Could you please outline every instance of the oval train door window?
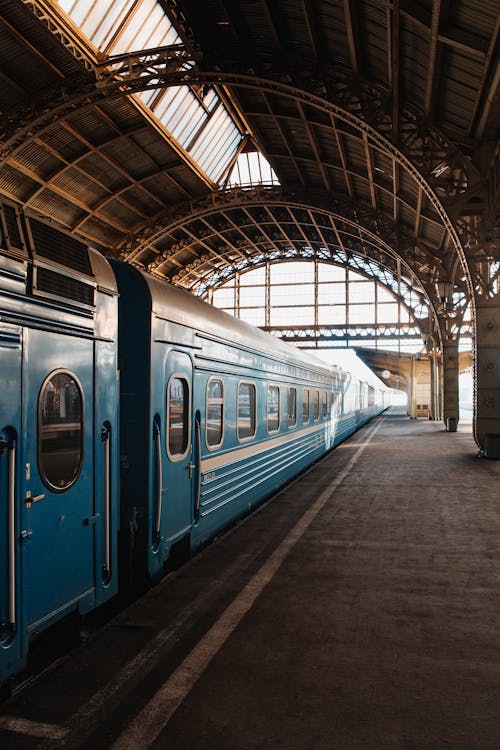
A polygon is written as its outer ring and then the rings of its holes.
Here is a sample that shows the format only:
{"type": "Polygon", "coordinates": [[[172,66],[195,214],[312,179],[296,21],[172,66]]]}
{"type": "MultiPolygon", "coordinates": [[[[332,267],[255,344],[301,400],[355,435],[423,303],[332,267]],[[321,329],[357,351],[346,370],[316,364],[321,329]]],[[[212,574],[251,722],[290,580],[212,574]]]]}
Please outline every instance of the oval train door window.
{"type": "Polygon", "coordinates": [[[68,489],[76,480],[81,468],[83,456],[83,400],[81,388],[75,376],[69,372],[58,370],[48,376],[41,388],[38,405],[38,459],[40,475],[45,485],[54,492],[62,492],[68,489]]]}
{"type": "Polygon", "coordinates": [[[167,445],[169,457],[176,459],[183,457],[187,450],[189,442],[189,387],[186,379],[178,376],[173,376],[170,380],[168,387],[167,418],[168,420],[168,438],[167,445]]]}

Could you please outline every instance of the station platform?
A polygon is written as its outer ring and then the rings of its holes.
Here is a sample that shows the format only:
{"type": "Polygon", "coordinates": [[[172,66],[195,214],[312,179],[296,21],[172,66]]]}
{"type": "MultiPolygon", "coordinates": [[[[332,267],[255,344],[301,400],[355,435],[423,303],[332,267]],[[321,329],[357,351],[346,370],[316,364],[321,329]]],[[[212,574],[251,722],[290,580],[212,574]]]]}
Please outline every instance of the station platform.
{"type": "Polygon", "coordinates": [[[258,750],[499,750],[498,721],[500,691],[500,463],[478,458],[468,422],[461,423],[457,433],[446,433],[440,423],[411,419],[393,408],[370,423],[277,496],[96,631],[88,639],[37,674],[22,677],[11,699],[0,705],[0,748],[66,748],[258,750]]]}

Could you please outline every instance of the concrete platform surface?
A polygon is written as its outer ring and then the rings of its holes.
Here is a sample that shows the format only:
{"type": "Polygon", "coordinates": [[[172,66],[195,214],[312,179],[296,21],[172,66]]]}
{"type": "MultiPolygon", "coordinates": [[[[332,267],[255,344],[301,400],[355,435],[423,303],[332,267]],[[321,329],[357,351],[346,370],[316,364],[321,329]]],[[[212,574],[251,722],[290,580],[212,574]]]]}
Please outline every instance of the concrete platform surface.
{"type": "Polygon", "coordinates": [[[10,700],[0,706],[0,748],[85,748],[205,750],[499,750],[500,736],[500,463],[477,458],[469,427],[447,434],[437,422],[413,421],[394,410],[373,421],[270,502],[114,618],[85,642],[24,684],[10,700]]]}

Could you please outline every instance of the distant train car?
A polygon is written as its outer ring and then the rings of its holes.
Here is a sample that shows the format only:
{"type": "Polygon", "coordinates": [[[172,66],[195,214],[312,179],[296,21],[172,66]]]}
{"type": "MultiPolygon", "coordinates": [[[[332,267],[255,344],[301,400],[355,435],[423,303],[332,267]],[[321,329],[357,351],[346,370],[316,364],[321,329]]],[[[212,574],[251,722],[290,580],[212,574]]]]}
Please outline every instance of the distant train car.
{"type": "Polygon", "coordinates": [[[175,549],[190,554],[230,523],[238,519],[384,408],[379,391],[208,305],[186,291],[160,281],[122,262],[110,262],[75,238],[5,202],[0,208],[0,364],[2,376],[0,403],[0,684],[24,667],[31,635],[73,611],[84,614],[116,594],[119,581],[123,588],[159,578],[175,549]]]}
{"type": "Polygon", "coordinates": [[[208,305],[187,292],[157,280],[126,264],[111,261],[119,288],[119,352],[121,387],[121,556],[126,570],[154,577],[161,572],[174,544],[185,541],[194,550],[223,527],[242,515],[380,411],[377,403],[368,404],[368,387],[364,385],[361,398],[359,381],[208,305]]]}

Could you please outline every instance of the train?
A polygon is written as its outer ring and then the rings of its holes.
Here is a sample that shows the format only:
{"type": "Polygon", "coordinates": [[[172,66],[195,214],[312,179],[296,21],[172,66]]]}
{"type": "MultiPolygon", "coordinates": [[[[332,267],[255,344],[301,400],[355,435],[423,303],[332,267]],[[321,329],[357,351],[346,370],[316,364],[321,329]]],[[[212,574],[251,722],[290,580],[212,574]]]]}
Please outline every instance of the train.
{"type": "Polygon", "coordinates": [[[0,205],[0,682],[4,685],[25,667],[31,637],[72,613],[89,614],[123,590],[156,582],[175,553],[193,554],[223,529],[238,520],[386,407],[385,393],[209,305],[188,292],[118,260],[107,259],[87,243],[6,199],[0,205]]]}

